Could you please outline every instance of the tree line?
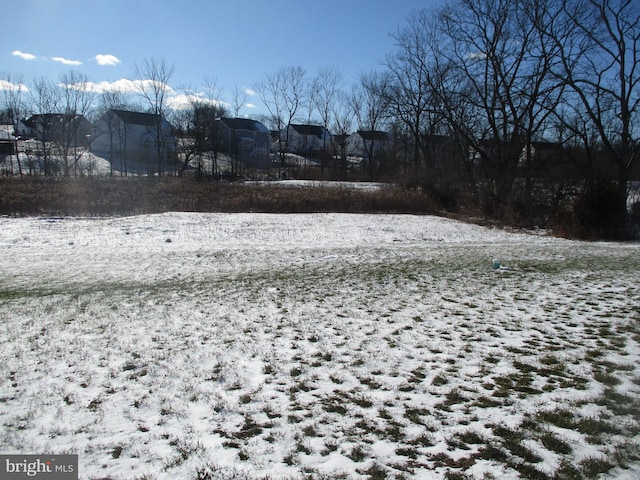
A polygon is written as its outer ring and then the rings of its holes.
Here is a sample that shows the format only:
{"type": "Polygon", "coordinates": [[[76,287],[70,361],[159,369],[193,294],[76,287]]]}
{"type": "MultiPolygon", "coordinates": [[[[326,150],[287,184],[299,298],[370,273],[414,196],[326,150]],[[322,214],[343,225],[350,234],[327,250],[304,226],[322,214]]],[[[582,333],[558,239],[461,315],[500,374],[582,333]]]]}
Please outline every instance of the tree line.
{"type": "MultiPolygon", "coordinates": [[[[333,154],[319,159],[322,178],[350,178],[395,181],[429,192],[447,208],[475,205],[484,214],[516,223],[545,225],[566,215],[586,228],[602,229],[613,235],[628,226],[628,208],[633,181],[638,179],[640,6],[636,0],[455,0],[443,6],[415,11],[392,34],[395,46],[378,69],[362,74],[356,85],[347,86],[339,67],[324,67],[312,75],[299,66],[284,66],[266,75],[252,86],[267,111],[257,119],[279,134],[278,159],[284,169],[286,164],[288,125],[295,121],[323,126],[333,134],[333,154]],[[382,153],[371,153],[355,170],[341,143],[354,130],[391,132],[392,146],[382,153]]],[[[140,92],[147,111],[169,117],[182,132],[198,140],[184,146],[181,160],[184,167],[210,146],[206,142],[216,117],[232,114],[237,116],[248,97],[236,87],[229,101],[222,103],[214,81],[208,84],[205,94],[188,94],[190,108],[168,109],[168,86],[174,68],[163,61],[151,60],[137,68],[140,92]]],[[[88,78],[61,79],[64,92],[55,97],[64,103],[57,109],[87,115],[96,94],[81,86],[88,78]]],[[[51,111],[45,81],[34,82],[32,110],[51,111]]],[[[5,110],[13,121],[20,108],[20,89],[4,89],[5,110]]],[[[118,92],[102,93],[102,109],[125,106],[127,98],[118,92]]]]}
{"type": "MultiPolygon", "coordinates": [[[[309,92],[307,111],[340,138],[352,128],[391,131],[395,146],[384,156],[369,159],[368,178],[400,178],[434,194],[446,205],[479,205],[485,214],[517,223],[548,225],[551,216],[561,223],[563,214],[579,224],[587,236],[589,228],[608,235],[622,234],[628,224],[628,207],[633,180],[639,180],[637,161],[640,138],[640,4],[634,0],[457,0],[441,7],[416,11],[393,34],[395,48],[387,56],[381,69],[362,75],[359,85],[346,94],[339,87],[340,74],[332,69],[320,71],[307,90],[301,86],[304,72],[296,67],[282,68],[255,86],[269,113],[268,120],[279,127],[292,120],[305,103],[305,92],[309,92]]],[[[636,222],[640,213],[635,201],[636,222]]]]}

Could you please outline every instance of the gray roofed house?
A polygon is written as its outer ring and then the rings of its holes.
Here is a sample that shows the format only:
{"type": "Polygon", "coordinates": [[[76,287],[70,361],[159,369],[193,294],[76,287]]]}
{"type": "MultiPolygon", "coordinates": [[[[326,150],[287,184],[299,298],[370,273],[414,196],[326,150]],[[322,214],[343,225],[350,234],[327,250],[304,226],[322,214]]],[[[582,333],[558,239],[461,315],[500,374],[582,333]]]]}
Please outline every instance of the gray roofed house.
{"type": "Polygon", "coordinates": [[[269,129],[260,122],[252,119],[223,117],[215,121],[219,124],[216,129],[216,144],[218,151],[226,153],[249,166],[259,167],[268,164],[271,141],[271,137],[269,129]]]}
{"type": "Polygon", "coordinates": [[[28,119],[18,120],[17,131],[17,135],[24,138],[32,138],[42,142],[56,142],[59,144],[70,146],[82,146],[86,147],[90,142],[91,136],[93,132],[93,125],[82,115],[70,114],[46,113],[33,115],[28,119]]]}
{"type": "Polygon", "coordinates": [[[372,130],[358,130],[358,131],[350,135],[347,141],[347,156],[364,157],[369,157],[372,153],[374,157],[387,149],[391,142],[391,137],[387,132],[372,130]]]}
{"type": "Polygon", "coordinates": [[[167,120],[155,114],[130,111],[118,109],[110,109],[95,123],[92,150],[110,159],[113,167],[122,171],[145,168],[149,174],[152,168],[157,168],[157,161],[158,141],[160,146],[161,160],[164,164],[176,150],[176,143],[173,128],[167,120]],[[160,133],[158,139],[158,120],[160,133]]]}
{"type": "Polygon", "coordinates": [[[138,112],[122,110],[118,109],[112,109],[111,112],[121,119],[125,124],[134,125],[155,126],[159,116],[155,114],[138,112]]]}
{"type": "Polygon", "coordinates": [[[294,153],[302,155],[319,154],[330,152],[332,148],[331,135],[325,127],[317,125],[301,124],[290,124],[288,128],[288,151],[294,153]]]}

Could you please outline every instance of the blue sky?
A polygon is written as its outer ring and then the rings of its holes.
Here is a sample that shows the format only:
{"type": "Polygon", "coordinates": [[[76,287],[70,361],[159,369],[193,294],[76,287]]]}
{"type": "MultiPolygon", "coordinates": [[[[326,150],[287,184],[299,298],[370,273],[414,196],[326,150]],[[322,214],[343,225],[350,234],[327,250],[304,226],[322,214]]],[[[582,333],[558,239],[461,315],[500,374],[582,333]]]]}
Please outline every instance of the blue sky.
{"type": "MultiPolygon", "coordinates": [[[[72,70],[85,74],[94,82],[116,82],[122,79],[136,79],[134,68],[148,58],[164,59],[176,69],[169,85],[177,92],[185,88],[201,91],[205,78],[215,79],[223,96],[228,98],[235,86],[248,89],[267,74],[283,66],[300,65],[313,77],[319,66],[337,67],[343,73],[347,86],[355,82],[360,74],[377,68],[393,48],[391,33],[404,23],[413,10],[439,5],[440,0],[327,0],[319,1],[297,0],[187,0],[179,1],[157,0],[22,0],[18,3],[8,0],[0,0],[1,11],[15,14],[13,19],[5,18],[0,34],[0,72],[23,75],[27,86],[33,78],[44,76],[53,80],[72,70]]],[[[258,97],[250,97],[248,101],[256,107],[243,109],[242,114],[260,113],[262,109],[258,97]]]]}

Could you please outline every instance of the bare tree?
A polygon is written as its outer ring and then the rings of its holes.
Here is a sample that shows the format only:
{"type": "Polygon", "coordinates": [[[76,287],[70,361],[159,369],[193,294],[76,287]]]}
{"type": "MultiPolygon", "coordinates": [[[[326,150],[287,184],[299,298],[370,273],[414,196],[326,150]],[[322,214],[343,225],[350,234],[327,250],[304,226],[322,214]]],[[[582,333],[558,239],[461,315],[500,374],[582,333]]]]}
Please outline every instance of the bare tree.
{"type": "Polygon", "coordinates": [[[353,132],[355,114],[352,108],[351,96],[346,91],[340,91],[336,96],[336,102],[331,107],[331,116],[332,120],[329,129],[334,134],[333,139],[334,155],[338,156],[340,160],[340,170],[345,179],[348,168],[348,158],[347,143],[349,135],[353,132]]]}
{"type": "Polygon", "coordinates": [[[205,171],[203,156],[212,151],[213,155],[211,170],[212,175],[218,173],[217,156],[218,151],[216,141],[218,125],[217,120],[227,113],[223,103],[219,100],[220,94],[215,80],[205,79],[205,92],[197,94],[190,90],[186,92],[190,107],[174,112],[173,118],[181,133],[179,141],[182,155],[180,168],[177,174],[182,175],[193,159],[198,159],[197,169],[200,174],[205,171]]]}
{"type": "MultiPolygon", "coordinates": [[[[339,69],[332,67],[323,67],[318,70],[316,77],[312,80],[310,97],[312,102],[319,114],[323,126],[328,132],[333,121],[334,112],[336,111],[336,105],[339,99],[342,88],[343,75],[339,69]]],[[[321,159],[321,171],[324,175],[325,161],[325,157],[324,153],[327,151],[327,145],[323,144],[323,155],[321,159]]],[[[327,140],[324,136],[323,142],[327,140]]]]}
{"type": "Polygon", "coordinates": [[[537,25],[548,2],[544,0],[460,0],[454,4],[441,10],[429,43],[430,54],[433,59],[432,73],[427,76],[451,130],[461,137],[476,153],[477,165],[484,174],[485,206],[495,213],[509,204],[512,198],[514,183],[520,172],[523,151],[530,151],[533,139],[542,133],[546,118],[557,104],[560,90],[549,74],[553,52],[538,33],[537,25]]]}
{"type": "MultiPolygon", "coordinates": [[[[2,96],[3,108],[7,115],[14,129],[15,147],[15,154],[20,177],[23,173],[20,159],[19,146],[18,121],[23,113],[23,100],[22,93],[28,90],[24,84],[23,75],[13,76],[7,72],[0,75],[0,90],[2,90],[2,96]]],[[[11,169],[13,173],[13,165],[11,169]]]]}
{"type": "Polygon", "coordinates": [[[54,165],[51,164],[51,157],[50,140],[47,136],[51,129],[51,126],[47,124],[48,120],[47,114],[57,111],[58,106],[57,103],[58,98],[55,92],[55,85],[48,79],[44,77],[39,77],[34,80],[33,87],[30,91],[30,97],[31,109],[39,115],[37,120],[38,124],[33,126],[39,131],[39,139],[41,150],[37,156],[42,158],[44,164],[43,168],[45,176],[55,174],[54,165]]]}
{"type": "Polygon", "coordinates": [[[88,149],[90,142],[90,138],[83,138],[87,133],[81,128],[84,122],[88,123],[87,116],[94,102],[95,94],[86,75],[80,74],[73,71],[62,76],[57,86],[57,90],[59,98],[59,105],[62,115],[60,119],[60,128],[55,140],[63,165],[63,172],[65,176],[70,176],[72,166],[77,175],[77,166],[81,157],[88,149]]]}
{"type": "MultiPolygon", "coordinates": [[[[621,224],[626,216],[627,185],[633,168],[637,160],[640,143],[640,132],[637,127],[640,121],[640,6],[636,0],[566,0],[557,5],[553,21],[541,28],[541,32],[556,46],[559,61],[554,65],[553,72],[558,81],[567,85],[569,91],[564,102],[565,107],[590,122],[582,122],[586,130],[580,134],[585,140],[590,138],[589,132],[593,129],[597,132],[601,146],[614,160],[617,170],[618,201],[617,216],[621,224]]],[[[572,122],[566,121],[566,127],[576,126],[572,122]]]]}
{"type": "Polygon", "coordinates": [[[128,174],[126,150],[126,132],[122,130],[126,128],[113,112],[114,109],[123,110],[130,110],[125,93],[120,90],[112,89],[101,93],[99,112],[102,119],[106,122],[107,130],[109,137],[109,152],[110,176],[114,174],[114,164],[116,161],[116,152],[118,152],[120,176],[128,174]],[[114,139],[118,140],[119,144],[114,146],[114,139]]]}
{"type": "MultiPolygon", "coordinates": [[[[389,105],[388,101],[389,97],[388,90],[390,86],[390,75],[374,71],[361,75],[359,85],[353,89],[351,99],[351,104],[357,120],[359,129],[364,131],[375,132],[381,129],[384,121],[389,117],[389,105]]],[[[369,141],[365,141],[365,146],[370,178],[374,177],[378,160],[375,154],[375,140],[373,136],[369,141]]]]}
{"type": "Polygon", "coordinates": [[[245,88],[240,88],[236,83],[232,92],[231,99],[231,106],[233,113],[234,117],[238,118],[241,110],[245,105],[249,97],[249,96],[245,88]]]}
{"type": "Polygon", "coordinates": [[[163,60],[153,58],[149,59],[145,59],[142,65],[136,65],[136,75],[138,78],[140,94],[149,106],[150,110],[155,116],[155,146],[157,165],[159,175],[163,175],[163,166],[167,151],[166,139],[164,137],[164,131],[162,127],[162,121],[166,117],[167,101],[167,97],[172,91],[169,83],[174,72],[174,66],[167,64],[165,60],[163,60]]]}
{"type": "MultiPolygon", "coordinates": [[[[182,176],[191,163],[197,156],[198,152],[196,140],[194,133],[194,110],[198,107],[190,108],[185,108],[175,109],[172,113],[171,118],[172,124],[176,130],[178,152],[177,153],[178,162],[177,169],[177,175],[182,176]]],[[[198,171],[201,171],[200,164],[198,164],[198,171]]]]}
{"type": "MultiPolygon", "coordinates": [[[[210,156],[211,170],[211,174],[215,176],[220,173],[218,153],[219,154],[218,144],[217,140],[219,135],[220,122],[218,120],[228,114],[227,109],[224,102],[222,93],[218,87],[217,79],[205,78],[204,85],[204,102],[197,102],[193,104],[194,110],[194,124],[199,154],[205,154],[210,156]]],[[[237,173],[238,166],[235,162],[233,173],[237,173]]],[[[237,116],[242,105],[239,105],[235,115],[237,116]]],[[[234,101],[240,102],[240,98],[234,96],[234,101]]]]}
{"type": "Polygon", "coordinates": [[[386,65],[392,76],[388,102],[394,115],[405,125],[411,136],[411,145],[413,163],[416,169],[420,168],[422,158],[429,160],[425,141],[428,135],[433,135],[440,132],[443,117],[433,91],[434,80],[433,76],[430,45],[434,15],[429,11],[424,10],[413,13],[408,19],[407,24],[393,35],[396,45],[396,50],[387,56],[386,65]]]}
{"type": "Polygon", "coordinates": [[[284,175],[286,163],[286,157],[290,144],[290,137],[289,126],[300,112],[305,102],[308,90],[305,70],[299,66],[282,67],[275,72],[268,75],[253,87],[269,113],[269,122],[279,133],[279,139],[278,143],[280,164],[280,175],[284,175]]]}

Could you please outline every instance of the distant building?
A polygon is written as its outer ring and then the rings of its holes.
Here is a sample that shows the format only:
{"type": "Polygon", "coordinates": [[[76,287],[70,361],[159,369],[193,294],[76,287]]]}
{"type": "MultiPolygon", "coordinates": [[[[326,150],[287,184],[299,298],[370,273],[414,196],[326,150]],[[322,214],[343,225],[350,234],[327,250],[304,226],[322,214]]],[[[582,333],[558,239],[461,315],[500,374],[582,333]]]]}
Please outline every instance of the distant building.
{"type": "Polygon", "coordinates": [[[0,125],[0,160],[4,156],[11,155],[15,155],[15,138],[13,135],[14,129],[13,125],[0,125]]]}
{"type": "Polygon", "coordinates": [[[315,125],[295,124],[290,124],[288,128],[288,146],[287,150],[291,153],[307,156],[332,152],[332,140],[331,135],[327,129],[322,126],[315,125]]]}
{"type": "Polygon", "coordinates": [[[139,163],[150,163],[157,160],[158,145],[159,143],[162,163],[166,163],[170,156],[176,152],[176,141],[171,124],[165,119],[154,114],[112,109],[102,116],[95,124],[93,141],[91,146],[94,152],[111,159],[112,166],[118,167],[118,162],[122,168],[128,168],[139,163]],[[160,127],[158,136],[158,122],[160,127]]]}
{"type": "Polygon", "coordinates": [[[228,154],[234,158],[248,165],[258,166],[268,161],[269,157],[271,138],[269,129],[259,121],[243,118],[230,118],[224,117],[217,120],[216,133],[216,144],[218,151],[228,154]]]}
{"type": "Polygon", "coordinates": [[[16,134],[23,138],[28,138],[37,140],[43,142],[54,142],[66,146],[78,146],[87,147],[92,140],[93,126],[83,115],[46,113],[34,115],[27,119],[19,120],[16,134]]]}
{"type": "Polygon", "coordinates": [[[485,162],[499,160],[501,156],[506,156],[512,160],[518,167],[529,167],[535,169],[539,169],[558,162],[566,155],[562,144],[554,142],[537,141],[533,141],[528,144],[523,140],[518,139],[510,143],[496,139],[495,138],[477,140],[477,146],[470,147],[470,157],[475,165],[481,165],[485,162]]]}
{"type": "Polygon", "coordinates": [[[362,157],[366,159],[371,155],[375,158],[389,148],[391,144],[391,137],[387,132],[372,130],[359,130],[349,136],[346,141],[347,156],[362,157]]]}

